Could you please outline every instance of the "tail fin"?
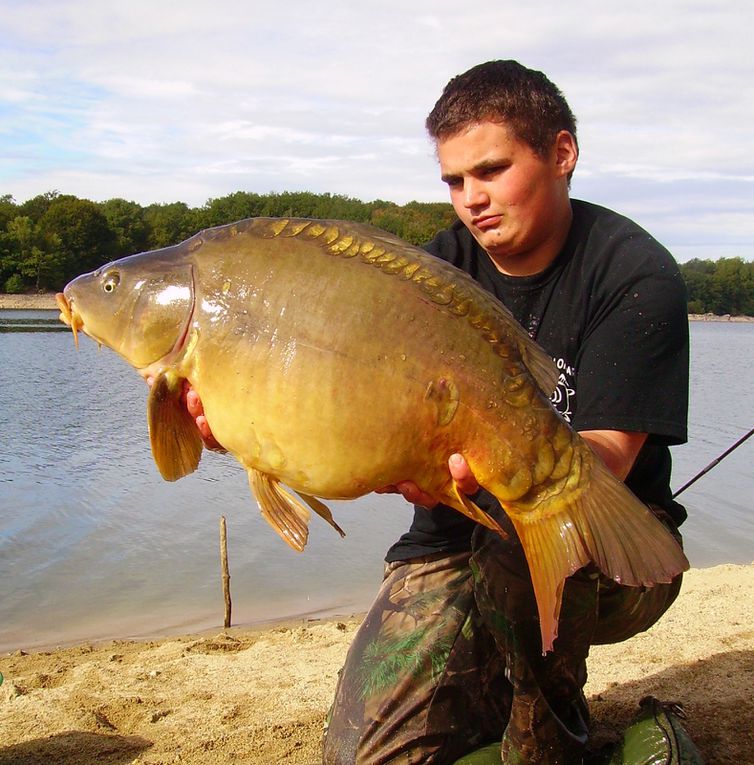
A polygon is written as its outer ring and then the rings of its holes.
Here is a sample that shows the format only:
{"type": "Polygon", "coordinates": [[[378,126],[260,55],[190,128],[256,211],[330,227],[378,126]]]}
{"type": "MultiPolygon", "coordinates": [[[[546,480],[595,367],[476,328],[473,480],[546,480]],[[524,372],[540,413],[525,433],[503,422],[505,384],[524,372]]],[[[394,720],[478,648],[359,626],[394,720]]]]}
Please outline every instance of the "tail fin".
{"type": "Polygon", "coordinates": [[[659,583],[668,583],[690,566],[682,549],[664,525],[604,465],[598,458],[589,459],[588,478],[577,486],[546,498],[533,510],[518,512],[512,503],[502,503],[515,527],[527,558],[539,611],[543,653],[551,650],[556,637],[563,587],[566,577],[593,561],[604,574],[623,585],[650,587],[659,583]]]}

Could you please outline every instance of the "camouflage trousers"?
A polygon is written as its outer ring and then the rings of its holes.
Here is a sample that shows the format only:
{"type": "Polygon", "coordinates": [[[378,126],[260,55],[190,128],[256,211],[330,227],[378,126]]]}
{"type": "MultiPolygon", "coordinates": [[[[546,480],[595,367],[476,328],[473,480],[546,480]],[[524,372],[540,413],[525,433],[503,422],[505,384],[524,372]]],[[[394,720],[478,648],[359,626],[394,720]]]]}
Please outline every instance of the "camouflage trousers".
{"type": "MultiPolygon", "coordinates": [[[[471,552],[442,554],[387,564],[381,590],[350,647],[339,681],[324,738],[323,765],[447,765],[484,744],[502,739],[502,762],[547,765],[574,765],[581,763],[589,732],[589,714],[582,690],[586,680],[586,660],[591,644],[619,642],[649,628],[676,599],[682,579],[648,589],[619,586],[588,567],[566,580],[555,650],[542,656],[538,615],[527,564],[512,527],[504,520],[508,541],[480,527],[473,532],[471,552]]],[[[679,539],[677,531],[662,511],[656,511],[679,539]]]]}

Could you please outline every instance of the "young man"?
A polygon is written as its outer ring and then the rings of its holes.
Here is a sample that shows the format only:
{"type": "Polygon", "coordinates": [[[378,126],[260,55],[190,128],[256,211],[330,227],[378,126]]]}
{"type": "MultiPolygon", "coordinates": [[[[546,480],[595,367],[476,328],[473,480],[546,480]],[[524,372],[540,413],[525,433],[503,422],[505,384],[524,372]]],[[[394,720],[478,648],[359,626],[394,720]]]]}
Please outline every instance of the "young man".
{"type": "MultiPolygon", "coordinates": [[[[427,250],[465,270],[504,303],[557,363],[561,375],[553,403],[610,468],[677,534],[686,511],[671,499],[669,446],[686,440],[688,333],[685,291],[678,268],[666,250],[634,223],[604,208],[570,199],[568,186],[578,158],[575,120],[561,92],[543,75],[512,61],[493,61],[476,67],[450,81],[426,122],[435,143],[441,171],[459,221],[428,244],[427,250]]],[[[350,649],[339,683],[323,748],[325,765],[401,763],[449,763],[485,743],[502,738],[502,763],[568,764],[582,763],[588,734],[588,712],[582,691],[590,644],[623,640],[651,626],[676,598],[681,580],[647,589],[620,587],[587,566],[567,580],[555,650],[543,656],[534,597],[526,563],[516,536],[496,502],[482,490],[473,499],[498,519],[510,535],[508,542],[441,505],[412,483],[391,486],[417,505],[411,529],[388,551],[385,582],[350,649]]],[[[461,455],[453,455],[449,469],[469,494],[478,488],[461,455]]]]}
{"type": "MultiPolygon", "coordinates": [[[[578,158],[575,120],[562,94],[544,75],[512,61],[492,61],[452,79],[426,121],[459,222],[429,243],[427,250],[466,271],[503,303],[555,360],[561,376],[552,401],[604,461],[676,535],[686,511],[671,499],[669,446],[686,440],[688,333],[685,292],[677,266],[666,250],[633,222],[604,208],[570,199],[569,182],[578,158]]],[[[623,640],[652,625],[676,598],[681,580],[649,589],[621,587],[587,566],[566,580],[555,650],[543,655],[536,605],[527,564],[516,535],[496,501],[478,487],[461,454],[452,456],[448,467],[460,486],[508,531],[508,541],[441,505],[411,482],[392,487],[417,505],[411,529],[388,551],[384,583],[350,650],[340,678],[324,744],[324,765],[448,764],[486,743],[502,740],[502,762],[571,765],[582,762],[588,737],[588,711],[582,689],[586,680],[586,658],[591,644],[623,640]]],[[[187,403],[205,437],[211,437],[198,400],[190,391],[187,403]]]]}

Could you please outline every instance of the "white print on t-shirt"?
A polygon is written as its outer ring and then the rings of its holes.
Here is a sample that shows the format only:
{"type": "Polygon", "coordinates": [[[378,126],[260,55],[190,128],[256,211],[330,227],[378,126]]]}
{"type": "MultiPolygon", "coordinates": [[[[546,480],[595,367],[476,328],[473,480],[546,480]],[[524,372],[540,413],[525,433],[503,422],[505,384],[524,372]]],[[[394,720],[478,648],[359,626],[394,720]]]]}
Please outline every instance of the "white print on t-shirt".
{"type": "Polygon", "coordinates": [[[551,401],[560,414],[570,423],[573,412],[573,404],[576,392],[574,386],[575,371],[563,358],[553,358],[559,372],[557,385],[551,397],[551,401]]]}

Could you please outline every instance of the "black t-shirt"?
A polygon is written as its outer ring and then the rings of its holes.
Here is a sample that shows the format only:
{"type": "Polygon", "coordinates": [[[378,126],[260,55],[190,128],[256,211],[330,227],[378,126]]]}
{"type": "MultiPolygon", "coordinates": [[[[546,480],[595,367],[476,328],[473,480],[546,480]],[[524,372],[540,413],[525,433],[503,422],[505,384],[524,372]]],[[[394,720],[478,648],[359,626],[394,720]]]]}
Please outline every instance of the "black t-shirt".
{"type": "MultiPolygon", "coordinates": [[[[576,431],[603,429],[644,432],[649,434],[625,483],[641,500],[662,506],[679,525],[687,517],[684,507],[671,499],[670,480],[671,460],[668,445],[685,443],[688,394],[688,324],[685,286],[676,263],[666,249],[631,220],[599,206],[572,199],[573,223],[562,251],[547,269],[531,277],[510,277],[501,273],[460,220],[429,243],[426,250],[464,270],[509,308],[520,323],[554,359],[559,372],[558,386],[551,400],[576,431]]],[[[468,549],[475,524],[453,509],[440,505],[430,511],[417,507],[410,530],[387,552],[386,560],[403,560],[440,551],[453,552],[468,549]]],[[[486,510],[497,502],[482,490],[474,499],[486,510]]]]}

